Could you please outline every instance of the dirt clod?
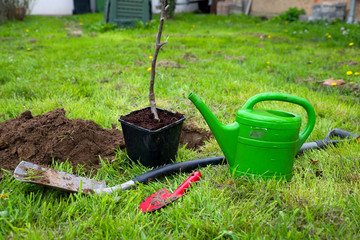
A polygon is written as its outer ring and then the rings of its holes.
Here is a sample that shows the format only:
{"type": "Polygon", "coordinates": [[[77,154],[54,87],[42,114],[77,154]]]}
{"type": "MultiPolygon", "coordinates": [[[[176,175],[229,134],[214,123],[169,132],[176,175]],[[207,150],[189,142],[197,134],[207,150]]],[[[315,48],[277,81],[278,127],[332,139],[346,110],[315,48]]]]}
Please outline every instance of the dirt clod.
{"type": "Polygon", "coordinates": [[[167,60],[163,59],[165,60],[161,60],[157,62],[157,66],[167,68],[184,68],[184,66],[182,66],[178,63],[174,61],[167,60]]]}
{"type": "Polygon", "coordinates": [[[195,62],[199,60],[199,58],[194,54],[190,52],[186,52],[185,54],[179,56],[181,57],[189,62],[195,62]]]}

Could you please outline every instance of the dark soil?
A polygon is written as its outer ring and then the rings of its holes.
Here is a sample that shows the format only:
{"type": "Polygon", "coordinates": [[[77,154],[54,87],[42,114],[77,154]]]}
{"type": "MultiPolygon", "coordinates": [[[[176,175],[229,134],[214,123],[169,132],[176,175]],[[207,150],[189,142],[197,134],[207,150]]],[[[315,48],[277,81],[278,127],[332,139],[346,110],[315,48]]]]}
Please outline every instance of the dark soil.
{"type": "Polygon", "coordinates": [[[195,127],[190,124],[186,124],[186,120],[183,126],[181,135],[180,140],[180,145],[185,145],[186,143],[186,148],[189,149],[196,150],[200,150],[199,148],[205,144],[205,141],[209,140],[213,136],[211,132],[209,131],[203,130],[195,127]]]}
{"type": "Polygon", "coordinates": [[[65,109],[57,109],[44,114],[33,117],[30,111],[23,112],[19,117],[0,123],[0,167],[9,170],[13,171],[16,166],[19,162],[19,159],[46,166],[50,165],[53,159],[57,161],[63,162],[69,159],[74,166],[80,164],[85,165],[88,170],[100,167],[100,161],[98,157],[112,159],[115,157],[115,149],[119,147],[124,147],[124,143],[122,135],[120,131],[116,129],[103,129],[97,124],[91,120],[73,119],[68,119],[65,115],[65,109]]]}
{"type": "MultiPolygon", "coordinates": [[[[33,117],[30,111],[26,111],[16,118],[8,120],[4,122],[0,122],[0,169],[10,170],[12,173],[18,164],[20,159],[44,166],[49,166],[53,159],[58,162],[64,162],[68,159],[73,166],[80,164],[85,165],[85,169],[88,171],[92,170],[96,171],[100,166],[99,155],[103,159],[114,159],[115,155],[114,151],[118,148],[124,150],[125,148],[122,132],[117,129],[103,129],[96,123],[90,120],[74,119],[68,119],[65,115],[65,109],[58,109],[33,117]]],[[[210,132],[196,128],[191,124],[187,124],[185,120],[180,140],[180,145],[186,144],[186,148],[195,150],[204,145],[204,141],[208,140],[212,135],[210,132]]],[[[175,114],[174,120],[181,118],[182,114],[175,114]]],[[[0,171],[0,181],[2,177],[2,171],[0,171]]]]}
{"type": "Polygon", "coordinates": [[[121,119],[125,121],[144,128],[151,130],[156,130],[175,122],[180,119],[183,118],[183,114],[176,112],[178,113],[173,113],[165,111],[157,110],[160,121],[155,119],[153,113],[152,113],[150,108],[149,107],[136,111],[130,113],[130,114],[123,116],[121,116],[121,119]]]}

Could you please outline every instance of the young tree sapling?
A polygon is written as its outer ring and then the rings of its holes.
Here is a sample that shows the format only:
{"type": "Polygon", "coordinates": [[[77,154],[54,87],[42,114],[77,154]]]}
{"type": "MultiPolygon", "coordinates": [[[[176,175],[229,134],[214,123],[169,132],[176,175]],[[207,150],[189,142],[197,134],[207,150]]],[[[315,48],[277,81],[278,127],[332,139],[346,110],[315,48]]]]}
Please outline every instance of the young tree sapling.
{"type": "Polygon", "coordinates": [[[151,70],[151,76],[149,90],[149,99],[151,111],[153,114],[155,119],[159,121],[159,119],[156,107],[155,95],[154,90],[154,86],[156,70],[156,62],[159,51],[161,47],[167,43],[167,41],[163,42],[161,42],[161,36],[162,34],[165,17],[166,12],[170,5],[166,5],[166,0],[161,0],[161,12],[159,26],[158,32],[156,36],[155,50],[154,55],[152,59],[151,70]]]}

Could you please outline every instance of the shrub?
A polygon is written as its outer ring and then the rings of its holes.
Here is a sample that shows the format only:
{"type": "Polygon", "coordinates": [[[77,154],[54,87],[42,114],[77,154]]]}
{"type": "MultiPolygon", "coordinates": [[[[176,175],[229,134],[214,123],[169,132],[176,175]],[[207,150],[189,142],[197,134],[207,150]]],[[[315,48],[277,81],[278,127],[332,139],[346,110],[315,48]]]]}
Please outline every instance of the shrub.
{"type": "Polygon", "coordinates": [[[29,4],[31,0],[0,0],[0,21],[5,22],[8,20],[17,20],[22,21],[27,13],[29,8],[29,4]]]}
{"type": "Polygon", "coordinates": [[[87,27],[87,30],[91,32],[102,32],[100,33],[111,31],[117,29],[117,25],[112,23],[109,23],[100,22],[93,24],[87,27]]]}
{"type": "Polygon", "coordinates": [[[273,19],[276,20],[292,22],[298,20],[300,15],[301,15],[305,14],[305,10],[303,9],[300,10],[296,7],[292,8],[290,8],[286,11],[282,13],[278,16],[273,19]]]}

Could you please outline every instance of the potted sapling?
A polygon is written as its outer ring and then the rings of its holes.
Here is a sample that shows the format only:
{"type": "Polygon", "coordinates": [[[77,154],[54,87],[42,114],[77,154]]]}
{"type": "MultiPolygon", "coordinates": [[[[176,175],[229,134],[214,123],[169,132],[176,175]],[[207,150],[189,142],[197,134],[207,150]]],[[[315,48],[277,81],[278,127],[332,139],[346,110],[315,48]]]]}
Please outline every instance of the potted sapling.
{"type": "Polygon", "coordinates": [[[150,106],[130,113],[119,118],[122,127],[127,153],[130,159],[136,162],[138,161],[143,165],[147,167],[155,167],[171,163],[172,160],[174,160],[177,153],[183,122],[185,118],[183,114],[170,112],[156,107],[154,88],[156,69],[156,61],[160,50],[167,42],[161,42],[161,38],[166,12],[169,6],[166,6],[166,0],[161,0],[161,9],[159,27],[156,36],[155,51],[152,59],[151,68],[151,75],[149,87],[149,100],[150,106]]]}

